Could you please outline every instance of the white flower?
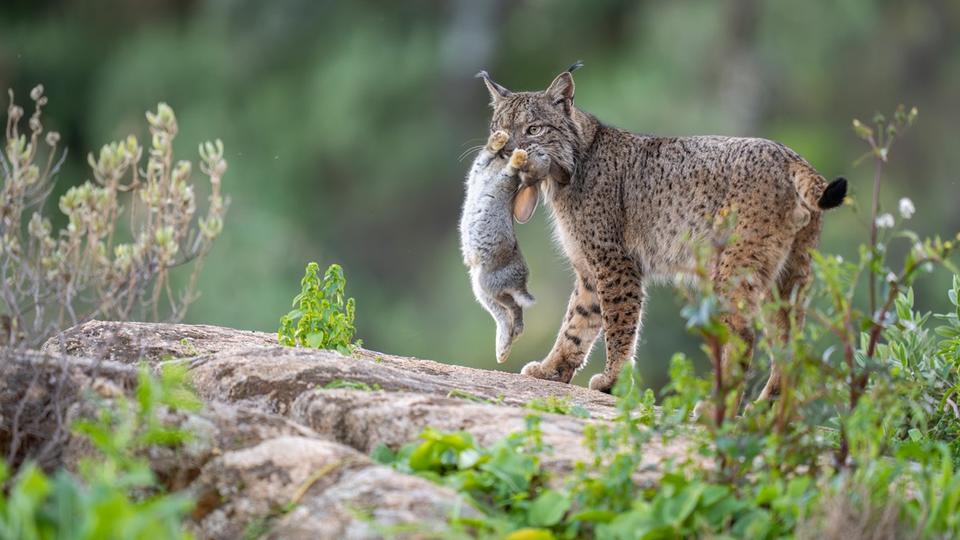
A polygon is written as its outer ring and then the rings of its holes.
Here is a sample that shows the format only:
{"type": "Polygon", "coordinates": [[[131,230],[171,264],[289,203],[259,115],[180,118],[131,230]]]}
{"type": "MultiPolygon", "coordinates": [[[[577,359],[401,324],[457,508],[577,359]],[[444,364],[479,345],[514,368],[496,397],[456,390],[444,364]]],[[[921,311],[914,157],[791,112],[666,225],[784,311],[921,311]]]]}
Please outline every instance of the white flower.
{"type": "Polygon", "coordinates": [[[910,198],[901,198],[899,201],[899,212],[901,216],[905,219],[910,219],[915,212],[915,207],[910,198]]]}
{"type": "Polygon", "coordinates": [[[897,279],[897,275],[890,271],[886,277],[886,281],[890,283],[896,283],[898,278],[897,279]]]}
{"type": "Polygon", "coordinates": [[[876,227],[881,229],[886,228],[890,228],[894,227],[895,223],[894,217],[889,213],[884,213],[876,218],[876,227]]]}

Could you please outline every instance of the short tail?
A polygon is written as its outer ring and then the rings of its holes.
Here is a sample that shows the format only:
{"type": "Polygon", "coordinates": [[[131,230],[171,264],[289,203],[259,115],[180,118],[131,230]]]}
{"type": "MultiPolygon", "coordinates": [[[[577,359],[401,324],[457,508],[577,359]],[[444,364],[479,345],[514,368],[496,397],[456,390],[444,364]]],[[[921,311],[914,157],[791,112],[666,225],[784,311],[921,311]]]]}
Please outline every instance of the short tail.
{"type": "Polygon", "coordinates": [[[832,182],[829,183],[818,200],[816,205],[823,210],[834,208],[842,204],[847,194],[847,181],[844,177],[839,177],[832,182]]]}
{"type": "Polygon", "coordinates": [[[808,210],[813,212],[830,209],[839,206],[845,198],[847,190],[847,181],[841,177],[828,184],[825,178],[804,161],[798,160],[790,165],[790,171],[793,176],[794,185],[804,207],[808,210]]]}
{"type": "Polygon", "coordinates": [[[527,308],[531,306],[535,303],[535,299],[530,293],[525,290],[518,290],[512,294],[514,300],[519,306],[523,308],[527,308]]]}

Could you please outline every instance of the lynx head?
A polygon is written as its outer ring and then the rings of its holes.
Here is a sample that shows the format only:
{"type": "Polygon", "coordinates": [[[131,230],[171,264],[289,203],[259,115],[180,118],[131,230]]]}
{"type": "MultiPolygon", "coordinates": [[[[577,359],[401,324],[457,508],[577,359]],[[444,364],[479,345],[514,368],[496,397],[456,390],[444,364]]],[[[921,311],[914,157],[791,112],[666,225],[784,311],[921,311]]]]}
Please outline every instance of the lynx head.
{"type": "MultiPolygon", "coordinates": [[[[482,78],[490,94],[493,111],[489,131],[503,130],[510,135],[509,142],[502,152],[508,155],[515,148],[525,149],[531,156],[543,156],[549,161],[549,174],[541,177],[524,177],[525,186],[534,189],[541,179],[550,182],[567,183],[573,173],[577,155],[581,152],[584,143],[581,130],[575,119],[574,96],[575,87],[572,72],[581,67],[583,63],[577,62],[554,79],[546,90],[531,92],[513,92],[493,81],[485,71],[478,72],[477,77],[482,78]]],[[[520,209],[515,207],[515,214],[521,222],[533,212],[533,208],[520,209]]],[[[528,195],[517,199],[532,200],[528,195]]],[[[536,197],[535,192],[532,201],[535,206],[536,197]]]]}

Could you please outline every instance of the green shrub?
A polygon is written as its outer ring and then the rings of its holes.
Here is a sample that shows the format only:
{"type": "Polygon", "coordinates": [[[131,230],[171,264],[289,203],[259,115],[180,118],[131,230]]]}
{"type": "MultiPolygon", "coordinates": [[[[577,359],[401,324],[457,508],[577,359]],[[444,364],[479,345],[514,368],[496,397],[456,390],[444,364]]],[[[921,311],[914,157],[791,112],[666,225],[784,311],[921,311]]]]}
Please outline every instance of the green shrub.
{"type": "Polygon", "coordinates": [[[319,267],[314,261],[307,265],[304,277],[301,282],[301,292],[293,300],[293,310],[281,318],[278,339],[281,344],[292,347],[299,346],[322,349],[334,349],[345,355],[351,355],[361,343],[353,343],[354,334],[355,302],[353,298],[345,299],[345,288],[346,282],[341,266],[334,264],[330,265],[321,281],[318,274],[319,267]]]}
{"type": "Polygon", "coordinates": [[[190,433],[164,425],[159,416],[162,410],[195,410],[201,403],[186,385],[184,369],[166,368],[158,378],[142,366],[134,401],[121,396],[100,405],[94,418],[76,422],[73,429],[76,433],[89,439],[96,451],[94,456],[83,461],[76,475],[61,469],[51,477],[32,464],[25,465],[13,478],[9,478],[6,465],[0,461],[0,482],[5,488],[0,494],[0,538],[21,540],[70,539],[80,540],[123,539],[163,540],[191,538],[181,524],[194,503],[183,493],[167,493],[152,473],[146,453],[153,446],[175,447],[190,439],[190,433]]]}
{"type": "Polygon", "coordinates": [[[421,435],[423,442],[407,444],[395,453],[383,445],[374,450],[373,458],[380,463],[390,465],[403,472],[420,475],[457,490],[474,506],[483,510],[488,520],[454,519],[453,525],[469,534],[501,534],[528,525],[554,525],[559,522],[569,505],[569,500],[558,500],[558,493],[542,489],[546,473],[541,467],[539,454],[545,451],[540,430],[540,417],[529,414],[525,430],[511,435],[488,448],[478,447],[470,433],[462,432],[442,433],[427,427],[421,435]]]}
{"type": "Polygon", "coordinates": [[[569,399],[551,395],[544,398],[535,398],[526,403],[526,408],[536,411],[565,415],[569,415],[584,418],[589,418],[589,411],[582,406],[571,403],[569,399]]]}

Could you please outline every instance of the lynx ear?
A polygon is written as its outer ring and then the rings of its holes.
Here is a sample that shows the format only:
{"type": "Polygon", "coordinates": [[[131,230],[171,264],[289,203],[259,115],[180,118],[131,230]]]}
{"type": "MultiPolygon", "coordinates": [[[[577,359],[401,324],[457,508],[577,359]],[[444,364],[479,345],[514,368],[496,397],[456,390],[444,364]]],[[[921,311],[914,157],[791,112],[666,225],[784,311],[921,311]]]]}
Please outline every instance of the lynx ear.
{"type": "Polygon", "coordinates": [[[572,110],[575,91],[575,84],[571,73],[583,66],[582,62],[578,61],[564,72],[557,76],[544,93],[554,105],[561,105],[568,116],[572,110]]]}
{"type": "Polygon", "coordinates": [[[527,186],[522,186],[515,196],[513,203],[513,214],[516,221],[522,224],[527,223],[531,218],[537,206],[539,197],[538,196],[539,192],[537,184],[527,186]]]}
{"type": "Polygon", "coordinates": [[[495,104],[500,100],[511,95],[513,93],[491,79],[486,71],[480,71],[474,76],[477,78],[482,78],[491,96],[491,104],[495,104]]]}

